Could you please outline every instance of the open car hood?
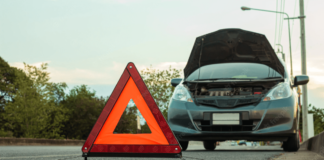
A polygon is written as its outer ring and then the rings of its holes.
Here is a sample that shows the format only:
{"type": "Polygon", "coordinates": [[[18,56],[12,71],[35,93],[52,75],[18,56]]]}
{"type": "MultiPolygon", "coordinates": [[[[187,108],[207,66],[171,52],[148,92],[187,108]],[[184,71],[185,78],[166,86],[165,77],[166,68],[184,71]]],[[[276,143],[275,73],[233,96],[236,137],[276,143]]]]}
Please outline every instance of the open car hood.
{"type": "Polygon", "coordinates": [[[223,29],[196,38],[194,45],[192,50],[187,64],[184,69],[184,73],[185,79],[193,72],[197,69],[202,66],[213,64],[222,63],[245,62],[258,63],[266,65],[272,68],[284,77],[285,69],[265,36],[261,34],[243,30],[241,29],[223,29]]]}

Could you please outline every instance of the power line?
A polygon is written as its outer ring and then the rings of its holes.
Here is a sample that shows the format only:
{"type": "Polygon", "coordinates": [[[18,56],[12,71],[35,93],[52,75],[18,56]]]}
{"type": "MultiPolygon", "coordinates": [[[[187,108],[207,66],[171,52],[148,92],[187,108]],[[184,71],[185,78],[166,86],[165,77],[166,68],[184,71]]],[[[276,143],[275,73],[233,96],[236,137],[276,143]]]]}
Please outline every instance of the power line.
{"type": "MultiPolygon", "coordinates": [[[[278,43],[281,43],[282,32],[283,28],[283,14],[281,14],[280,22],[281,20],[280,33],[278,43]]],[[[285,8],[285,0],[283,0],[282,3],[282,7],[280,8],[282,8],[281,12],[284,12],[285,8]]]]}
{"type": "Polygon", "coordinates": [[[307,12],[308,4],[310,0],[307,0],[306,5],[305,14],[307,12]]]}
{"type": "MultiPolygon", "coordinates": [[[[295,0],[294,11],[294,12],[293,16],[296,17],[295,14],[296,8],[297,4],[296,6],[297,2],[296,4],[297,0],[295,0]]],[[[293,19],[292,28],[292,32],[290,33],[293,33],[294,25],[294,21],[293,19]]]]}
{"type": "MultiPolygon", "coordinates": [[[[275,29],[275,34],[274,45],[274,47],[276,43],[277,29],[277,15],[279,14],[276,14],[276,18],[275,29]]],[[[276,0],[276,11],[278,11],[278,0],[276,0]]]]}
{"type": "MultiPolygon", "coordinates": [[[[282,14],[280,14],[277,21],[278,21],[279,24],[278,29],[276,43],[280,42],[279,41],[280,31],[281,26],[281,22],[282,14]]],[[[276,12],[281,12],[282,10],[282,0],[280,0],[279,4],[280,2],[279,10],[276,12]]]]}
{"type": "MultiPolygon", "coordinates": [[[[294,34],[293,35],[294,31],[293,33],[294,28],[294,24],[295,20],[293,18],[292,23],[292,27],[291,34],[292,32],[291,37],[292,38],[294,34]]],[[[295,12],[296,14],[295,10],[296,12],[297,0],[295,0],[294,9],[293,17],[296,17],[295,12]]],[[[296,48],[293,50],[297,50],[298,46],[299,48],[299,43],[297,43],[296,48]]]]}

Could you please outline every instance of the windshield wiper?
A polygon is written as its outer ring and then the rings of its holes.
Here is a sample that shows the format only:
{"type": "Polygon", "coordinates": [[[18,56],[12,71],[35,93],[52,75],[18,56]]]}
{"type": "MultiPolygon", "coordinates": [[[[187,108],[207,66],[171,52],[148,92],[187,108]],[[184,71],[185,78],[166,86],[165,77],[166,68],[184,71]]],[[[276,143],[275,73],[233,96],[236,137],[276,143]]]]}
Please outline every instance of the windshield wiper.
{"type": "Polygon", "coordinates": [[[220,80],[218,79],[195,79],[192,81],[203,81],[216,80],[220,80]]]}
{"type": "Polygon", "coordinates": [[[265,78],[261,78],[264,79],[280,79],[278,78],[283,79],[283,77],[282,77],[269,77],[265,78]]]}
{"type": "Polygon", "coordinates": [[[235,80],[250,81],[256,81],[260,80],[273,79],[283,79],[283,77],[269,77],[265,78],[222,78],[206,79],[196,79],[189,81],[186,80],[185,82],[189,82],[202,81],[219,81],[226,80],[224,81],[231,80],[235,80]]]}
{"type": "Polygon", "coordinates": [[[254,80],[250,78],[216,78],[214,79],[196,79],[191,81],[210,81],[225,80],[254,80]]]}

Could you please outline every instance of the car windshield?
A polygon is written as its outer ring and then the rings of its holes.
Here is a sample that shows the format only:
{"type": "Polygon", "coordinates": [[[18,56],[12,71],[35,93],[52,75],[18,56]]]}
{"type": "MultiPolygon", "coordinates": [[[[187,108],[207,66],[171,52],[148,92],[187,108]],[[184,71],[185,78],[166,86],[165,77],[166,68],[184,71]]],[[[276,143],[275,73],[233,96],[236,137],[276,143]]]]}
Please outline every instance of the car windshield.
{"type": "Polygon", "coordinates": [[[199,80],[224,79],[255,79],[276,78],[283,78],[283,76],[279,74],[279,73],[268,66],[263,64],[253,63],[219,63],[221,64],[216,64],[208,65],[200,67],[200,72],[199,74],[199,69],[196,70],[187,77],[186,81],[199,80]]]}

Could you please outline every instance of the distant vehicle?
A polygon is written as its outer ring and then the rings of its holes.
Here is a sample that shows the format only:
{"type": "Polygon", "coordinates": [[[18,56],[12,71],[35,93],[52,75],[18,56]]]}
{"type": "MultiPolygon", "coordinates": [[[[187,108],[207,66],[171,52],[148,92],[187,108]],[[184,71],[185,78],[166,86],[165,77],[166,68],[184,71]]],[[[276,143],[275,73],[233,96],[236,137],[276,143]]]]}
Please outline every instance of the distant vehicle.
{"type": "Polygon", "coordinates": [[[251,144],[253,146],[257,146],[257,142],[256,141],[252,141],[251,144]]]}
{"type": "Polygon", "coordinates": [[[237,144],[236,140],[235,142],[234,140],[232,143],[231,141],[231,146],[236,146],[237,144]]]}
{"type": "Polygon", "coordinates": [[[241,141],[237,144],[239,145],[243,145],[247,146],[246,141],[241,141]]]}
{"type": "Polygon", "coordinates": [[[296,89],[297,85],[303,85],[308,83],[309,79],[308,75],[302,75],[290,77],[285,66],[285,62],[277,56],[265,35],[239,29],[224,29],[197,37],[186,66],[184,69],[184,78],[171,79],[172,86],[176,87],[168,107],[168,123],[173,133],[177,136],[181,146],[185,151],[188,145],[188,141],[202,141],[206,150],[215,150],[217,141],[246,139],[248,141],[283,141],[283,147],[285,151],[297,151],[299,148],[299,139],[298,130],[300,114],[296,89]]]}

